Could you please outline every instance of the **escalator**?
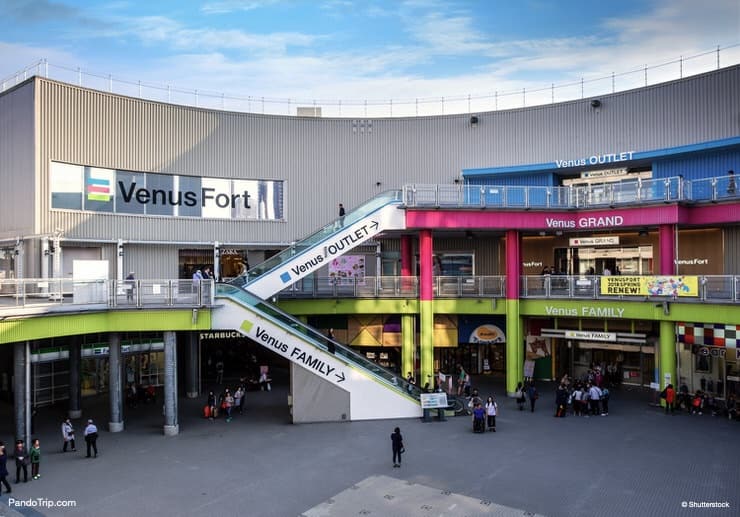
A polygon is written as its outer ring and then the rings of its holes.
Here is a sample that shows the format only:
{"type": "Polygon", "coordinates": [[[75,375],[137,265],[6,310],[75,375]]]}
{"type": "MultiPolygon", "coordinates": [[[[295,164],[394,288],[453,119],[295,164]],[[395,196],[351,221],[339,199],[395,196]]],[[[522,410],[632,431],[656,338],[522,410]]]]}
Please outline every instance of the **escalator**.
{"type": "Polygon", "coordinates": [[[332,260],[345,254],[383,231],[405,229],[405,211],[401,209],[402,191],[388,191],[373,198],[307,237],[252,269],[246,274],[230,282],[265,300],[326,265],[332,260]]]}
{"type": "Polygon", "coordinates": [[[358,354],[348,347],[330,339],[319,332],[241,288],[226,284],[217,284],[216,297],[220,307],[212,313],[212,329],[235,330],[319,377],[324,381],[348,393],[349,406],[347,420],[420,417],[420,388],[409,384],[402,378],[358,354]]]}

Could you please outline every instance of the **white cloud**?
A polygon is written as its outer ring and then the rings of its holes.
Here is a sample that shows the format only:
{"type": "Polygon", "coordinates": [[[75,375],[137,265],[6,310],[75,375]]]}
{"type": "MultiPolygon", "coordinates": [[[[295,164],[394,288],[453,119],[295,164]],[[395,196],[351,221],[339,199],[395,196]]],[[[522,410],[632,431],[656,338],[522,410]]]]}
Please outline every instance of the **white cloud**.
{"type": "Polygon", "coordinates": [[[279,0],[254,0],[250,1],[244,0],[224,0],[226,1],[208,2],[201,7],[201,11],[207,14],[226,14],[241,11],[249,11],[271,6],[272,5],[279,3],[279,0]]]}

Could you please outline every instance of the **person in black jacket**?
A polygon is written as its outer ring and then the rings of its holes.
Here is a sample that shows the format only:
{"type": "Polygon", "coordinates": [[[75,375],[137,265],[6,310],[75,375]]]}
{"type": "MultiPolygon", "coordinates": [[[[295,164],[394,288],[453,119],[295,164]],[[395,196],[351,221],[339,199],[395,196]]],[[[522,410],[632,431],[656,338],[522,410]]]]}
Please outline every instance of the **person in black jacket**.
{"type": "Polygon", "coordinates": [[[28,453],[23,440],[17,440],[14,455],[16,466],[16,477],[15,482],[17,485],[20,481],[20,473],[23,471],[24,483],[28,482],[28,468],[27,468],[29,461],[28,453]]]}
{"type": "Polygon", "coordinates": [[[0,441],[0,495],[2,492],[2,485],[4,485],[6,489],[7,493],[12,492],[11,488],[7,480],[8,473],[7,466],[7,454],[4,443],[0,441]]]}
{"type": "Polygon", "coordinates": [[[396,427],[391,435],[394,468],[399,468],[401,465],[401,456],[404,451],[403,440],[399,427],[396,427]]]}

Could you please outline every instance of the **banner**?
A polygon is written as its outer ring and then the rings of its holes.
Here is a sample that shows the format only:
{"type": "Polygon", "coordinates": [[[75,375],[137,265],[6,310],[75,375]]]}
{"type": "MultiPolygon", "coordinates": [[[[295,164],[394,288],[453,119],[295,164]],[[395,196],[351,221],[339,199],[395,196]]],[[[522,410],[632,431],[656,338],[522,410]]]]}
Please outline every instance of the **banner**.
{"type": "Polygon", "coordinates": [[[352,285],[354,281],[359,285],[365,285],[365,255],[345,255],[336,258],[331,261],[329,265],[329,277],[335,283],[341,285],[352,285]]]}
{"type": "Polygon", "coordinates": [[[600,280],[600,294],[605,295],[638,296],[662,296],[671,297],[698,296],[698,276],[630,276],[612,275],[610,276],[602,276],[600,280]]]}

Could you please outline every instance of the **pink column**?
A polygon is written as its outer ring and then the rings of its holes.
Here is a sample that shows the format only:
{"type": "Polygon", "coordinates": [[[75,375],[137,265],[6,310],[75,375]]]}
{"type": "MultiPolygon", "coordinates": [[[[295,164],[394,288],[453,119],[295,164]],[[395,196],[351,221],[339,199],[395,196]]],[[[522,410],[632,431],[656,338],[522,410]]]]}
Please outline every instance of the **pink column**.
{"type": "Polygon", "coordinates": [[[414,276],[413,268],[414,266],[413,261],[414,255],[413,257],[412,237],[409,235],[402,235],[400,242],[401,267],[400,274],[403,277],[407,277],[414,276]]]}
{"type": "Polygon", "coordinates": [[[520,277],[522,269],[521,262],[521,254],[519,234],[517,230],[506,230],[506,241],[505,245],[506,249],[506,299],[518,299],[520,290],[520,277]]]}
{"type": "Polygon", "coordinates": [[[420,254],[419,258],[420,276],[420,300],[433,300],[433,242],[431,230],[421,230],[419,234],[419,240],[420,254]]]}
{"type": "Polygon", "coordinates": [[[660,259],[659,270],[659,275],[674,275],[676,272],[675,261],[676,239],[674,226],[666,224],[667,225],[660,225],[658,230],[660,259]]]}

